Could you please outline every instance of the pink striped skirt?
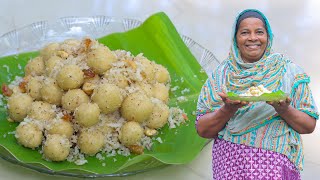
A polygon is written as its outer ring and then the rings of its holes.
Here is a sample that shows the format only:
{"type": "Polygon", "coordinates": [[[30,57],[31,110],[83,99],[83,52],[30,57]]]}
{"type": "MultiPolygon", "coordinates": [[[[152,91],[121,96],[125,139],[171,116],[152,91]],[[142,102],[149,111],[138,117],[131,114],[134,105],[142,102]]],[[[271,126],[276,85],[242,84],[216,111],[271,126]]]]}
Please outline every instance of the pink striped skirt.
{"type": "Polygon", "coordinates": [[[212,153],[213,158],[212,162],[213,168],[213,179],[218,180],[247,180],[251,179],[256,180],[262,180],[266,179],[271,180],[301,180],[299,169],[298,171],[295,166],[285,155],[271,151],[261,149],[247,146],[241,144],[237,144],[217,138],[214,143],[212,153]]]}

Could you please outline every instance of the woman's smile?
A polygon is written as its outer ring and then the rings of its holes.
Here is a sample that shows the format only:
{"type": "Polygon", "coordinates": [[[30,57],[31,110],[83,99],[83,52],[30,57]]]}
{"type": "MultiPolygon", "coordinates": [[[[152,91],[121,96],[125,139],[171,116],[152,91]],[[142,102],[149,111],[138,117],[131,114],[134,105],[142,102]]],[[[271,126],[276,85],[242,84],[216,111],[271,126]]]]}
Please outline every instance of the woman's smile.
{"type": "Polygon", "coordinates": [[[237,45],[239,49],[241,57],[244,62],[252,63],[260,60],[260,59],[263,55],[267,46],[268,41],[268,37],[266,29],[263,22],[260,19],[256,18],[247,18],[240,22],[239,28],[236,34],[236,37],[237,45]]]}
{"type": "Polygon", "coordinates": [[[252,44],[248,45],[244,45],[246,46],[248,50],[253,50],[251,51],[257,50],[261,48],[261,45],[259,44],[252,44]]]}

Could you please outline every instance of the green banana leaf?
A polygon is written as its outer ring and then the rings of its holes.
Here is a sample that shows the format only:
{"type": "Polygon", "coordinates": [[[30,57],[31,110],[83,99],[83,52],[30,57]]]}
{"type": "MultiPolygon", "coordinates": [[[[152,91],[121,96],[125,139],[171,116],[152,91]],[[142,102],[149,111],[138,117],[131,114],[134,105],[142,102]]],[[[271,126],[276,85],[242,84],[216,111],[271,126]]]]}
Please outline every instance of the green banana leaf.
{"type": "Polygon", "coordinates": [[[285,100],[288,96],[288,94],[284,93],[284,92],[280,90],[275,92],[269,93],[265,93],[259,96],[240,96],[232,92],[228,92],[227,95],[229,99],[233,100],[248,101],[252,102],[265,101],[276,101],[285,100]]]}
{"type": "MultiPolygon", "coordinates": [[[[133,155],[126,157],[119,155],[112,157],[106,157],[103,161],[93,157],[87,157],[88,163],[79,166],[69,162],[50,162],[43,160],[41,155],[37,150],[33,150],[20,146],[12,133],[18,124],[8,122],[6,109],[0,106],[0,144],[3,148],[0,149],[0,154],[5,157],[10,156],[10,154],[27,166],[44,168],[46,173],[63,172],[77,174],[110,174],[125,175],[128,173],[143,171],[153,168],[163,166],[169,164],[183,164],[191,162],[199,153],[206,144],[208,140],[199,137],[196,132],[194,125],[195,117],[194,113],[198,96],[202,86],[207,77],[198,62],[186,46],[167,15],[161,12],[151,16],[140,26],[127,32],[110,34],[97,40],[106,45],[112,50],[121,49],[129,51],[134,55],[142,53],[149,59],[166,66],[171,76],[172,87],[179,86],[181,90],[186,88],[190,89],[189,94],[184,95],[188,100],[184,102],[180,102],[176,99],[182,95],[180,91],[170,92],[170,107],[179,107],[186,112],[189,120],[184,124],[174,129],[169,129],[167,125],[162,128],[158,136],[162,139],[163,143],[154,140],[153,148],[149,151],[145,150],[143,155],[133,155]],[[47,172],[46,168],[52,170],[47,172]]],[[[0,83],[8,83],[13,80],[15,76],[24,76],[23,68],[30,59],[38,55],[38,52],[32,52],[11,56],[0,58],[0,83]]]]}

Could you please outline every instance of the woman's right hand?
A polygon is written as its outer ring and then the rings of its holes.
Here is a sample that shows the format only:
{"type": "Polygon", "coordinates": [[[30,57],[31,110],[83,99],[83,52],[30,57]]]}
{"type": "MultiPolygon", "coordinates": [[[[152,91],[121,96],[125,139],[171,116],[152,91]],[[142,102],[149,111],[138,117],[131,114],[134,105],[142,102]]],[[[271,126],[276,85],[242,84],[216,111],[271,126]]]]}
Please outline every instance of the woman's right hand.
{"type": "Polygon", "coordinates": [[[234,100],[230,100],[227,95],[223,92],[218,93],[219,97],[220,96],[224,103],[224,106],[221,107],[221,110],[227,113],[227,112],[231,113],[235,113],[238,109],[249,104],[250,103],[246,101],[234,100]]]}
{"type": "Polygon", "coordinates": [[[197,124],[197,131],[200,136],[206,138],[212,138],[217,137],[219,132],[225,127],[227,122],[232,118],[238,109],[250,103],[243,101],[234,101],[229,99],[226,94],[222,92],[217,94],[223,99],[224,105],[217,111],[213,111],[215,112],[208,113],[200,117],[197,124]]]}

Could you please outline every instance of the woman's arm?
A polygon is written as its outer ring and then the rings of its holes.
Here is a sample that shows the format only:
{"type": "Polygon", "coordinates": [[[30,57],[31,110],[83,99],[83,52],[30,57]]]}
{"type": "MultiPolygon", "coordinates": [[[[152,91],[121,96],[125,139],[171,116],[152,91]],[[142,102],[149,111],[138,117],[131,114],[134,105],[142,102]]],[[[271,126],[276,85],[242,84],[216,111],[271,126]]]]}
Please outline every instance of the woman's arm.
{"type": "Polygon", "coordinates": [[[311,117],[307,114],[296,109],[291,106],[290,105],[291,100],[292,99],[288,98],[286,100],[278,102],[268,102],[268,104],[272,105],[275,109],[278,114],[296,131],[301,134],[308,134],[313,132],[315,128],[316,124],[316,119],[315,119],[311,117]]]}
{"type": "Polygon", "coordinates": [[[204,115],[199,118],[197,125],[197,131],[199,135],[200,136],[206,138],[212,138],[217,137],[218,133],[224,128],[226,124],[239,108],[248,104],[248,102],[234,101],[228,99],[226,94],[224,93],[218,93],[219,95],[222,99],[224,103],[221,108],[214,112],[209,113],[204,115]]]}

